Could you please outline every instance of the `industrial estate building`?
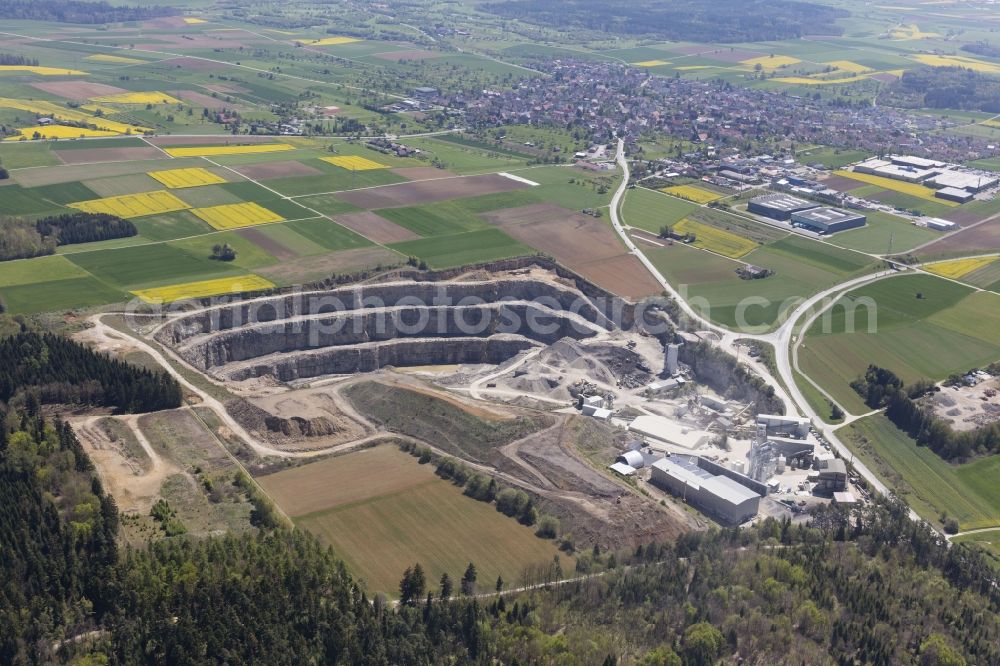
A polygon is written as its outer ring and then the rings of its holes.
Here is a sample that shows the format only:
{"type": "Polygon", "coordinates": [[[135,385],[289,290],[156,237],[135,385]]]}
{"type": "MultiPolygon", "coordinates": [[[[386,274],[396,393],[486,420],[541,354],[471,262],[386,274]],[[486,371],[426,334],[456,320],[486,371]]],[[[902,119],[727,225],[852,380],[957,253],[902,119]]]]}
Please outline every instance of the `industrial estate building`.
{"type": "Polygon", "coordinates": [[[846,211],[830,207],[818,207],[792,213],[791,220],[794,225],[803,227],[822,234],[830,234],[846,230],[865,226],[867,218],[864,214],[846,211]]]}
{"type": "Polygon", "coordinates": [[[650,482],[683,499],[705,513],[728,525],[737,525],[754,518],[758,511],[761,494],[733,478],[736,473],[719,474],[704,468],[711,462],[698,457],[673,456],[653,462],[650,482]]]}
{"type": "Polygon", "coordinates": [[[803,199],[786,194],[777,193],[756,197],[750,200],[747,208],[749,212],[781,221],[789,221],[793,213],[817,207],[819,205],[803,199]]]}
{"type": "Polygon", "coordinates": [[[853,166],[855,172],[879,176],[916,184],[921,184],[937,190],[935,196],[942,199],[962,203],[972,200],[976,194],[997,185],[1000,181],[996,175],[980,171],[976,171],[939,161],[911,156],[891,155],[884,159],[874,157],[853,166]]]}
{"type": "Polygon", "coordinates": [[[780,221],[787,221],[793,225],[821,234],[831,234],[845,230],[864,226],[867,220],[866,215],[825,206],[821,206],[817,203],[786,194],[771,194],[753,198],[749,201],[747,211],[780,221]]]}

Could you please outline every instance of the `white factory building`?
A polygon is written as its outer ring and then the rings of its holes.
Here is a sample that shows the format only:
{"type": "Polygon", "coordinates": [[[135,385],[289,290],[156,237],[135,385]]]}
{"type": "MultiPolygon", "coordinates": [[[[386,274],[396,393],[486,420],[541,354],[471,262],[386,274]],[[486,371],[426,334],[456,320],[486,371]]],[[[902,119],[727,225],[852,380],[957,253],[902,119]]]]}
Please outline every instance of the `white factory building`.
{"type": "Polygon", "coordinates": [[[700,459],[695,457],[673,456],[654,462],[651,466],[651,482],[727,525],[738,525],[754,518],[757,514],[761,495],[730,477],[719,474],[715,474],[699,465],[700,459]]]}

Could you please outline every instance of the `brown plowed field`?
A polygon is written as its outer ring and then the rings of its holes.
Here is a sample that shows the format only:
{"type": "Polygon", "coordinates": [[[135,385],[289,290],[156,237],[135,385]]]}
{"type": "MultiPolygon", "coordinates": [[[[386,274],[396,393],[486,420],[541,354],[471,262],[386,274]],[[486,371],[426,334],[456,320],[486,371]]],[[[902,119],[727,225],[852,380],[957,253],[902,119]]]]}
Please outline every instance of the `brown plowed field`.
{"type": "Polygon", "coordinates": [[[833,175],[822,181],[823,185],[839,192],[844,192],[859,188],[865,185],[863,182],[842,176],[833,175]]]}
{"type": "Polygon", "coordinates": [[[434,167],[403,167],[391,169],[392,172],[405,178],[412,181],[416,181],[451,177],[456,175],[448,171],[434,167]]]}
{"type": "Polygon", "coordinates": [[[225,100],[213,97],[199,92],[187,90],[176,90],[167,92],[170,94],[181,99],[212,110],[231,109],[238,111],[244,111],[248,109],[244,104],[226,102],[225,100]]]}
{"type": "Polygon", "coordinates": [[[483,175],[404,183],[351,191],[338,194],[339,198],[353,205],[368,209],[374,209],[407,206],[427,203],[449,199],[482,195],[522,189],[529,185],[495,174],[483,175]]]}
{"type": "Polygon", "coordinates": [[[939,240],[925,247],[918,252],[921,256],[933,255],[941,253],[972,252],[988,252],[1000,249],[1000,217],[972,228],[963,230],[939,240]]]}
{"type": "Polygon", "coordinates": [[[133,161],[159,159],[164,157],[162,152],[152,146],[142,147],[104,148],[61,150],[53,149],[53,153],[65,164],[84,164],[133,161]]]}
{"type": "Polygon", "coordinates": [[[124,89],[104,84],[79,80],[66,81],[40,82],[31,84],[34,88],[72,100],[85,100],[93,97],[118,94],[129,92],[124,89]]]}
{"type": "Polygon", "coordinates": [[[338,223],[377,243],[386,244],[419,239],[419,235],[384,218],[373,212],[367,211],[350,214],[338,215],[332,218],[338,223]]]}
{"type": "Polygon", "coordinates": [[[236,230],[237,234],[250,241],[263,249],[279,260],[286,261],[297,258],[297,253],[257,229],[249,228],[236,230]]]}
{"type": "Polygon", "coordinates": [[[309,176],[323,173],[317,169],[293,160],[246,165],[234,167],[237,172],[251,179],[260,180],[298,176],[309,176]]]}
{"type": "Polygon", "coordinates": [[[486,220],[502,229],[515,239],[550,255],[562,264],[603,288],[627,298],[634,299],[658,293],[663,290],[642,265],[637,258],[627,253],[612,230],[603,221],[562,208],[553,204],[535,204],[483,214],[486,220]]]}
{"type": "Polygon", "coordinates": [[[940,216],[942,218],[956,223],[964,227],[981,221],[989,217],[990,213],[972,211],[962,208],[956,208],[940,216]]]}

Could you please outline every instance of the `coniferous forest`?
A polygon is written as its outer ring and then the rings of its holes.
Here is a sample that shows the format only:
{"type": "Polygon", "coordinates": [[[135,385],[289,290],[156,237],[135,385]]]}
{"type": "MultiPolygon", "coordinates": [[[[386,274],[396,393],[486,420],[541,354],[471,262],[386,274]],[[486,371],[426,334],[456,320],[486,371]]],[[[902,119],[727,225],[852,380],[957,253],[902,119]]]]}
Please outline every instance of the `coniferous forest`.
{"type": "Polygon", "coordinates": [[[14,335],[0,339],[0,401],[9,402],[29,395],[40,403],[55,404],[59,403],[111,407],[126,413],[145,412],[179,407],[181,403],[181,388],[165,371],[153,372],[95,352],[62,336],[24,330],[14,335]]]}
{"type": "Polygon", "coordinates": [[[0,664],[306,664],[711,664],[715,663],[882,664],[1000,664],[1000,595],[994,573],[978,553],[962,545],[948,546],[927,527],[910,520],[904,503],[882,500],[852,516],[836,506],[819,511],[809,527],[769,520],[751,529],[688,534],[674,544],[652,544],[609,558],[610,573],[566,584],[503,596],[445,599],[421,578],[404,606],[367,596],[335,554],[306,533],[279,527],[201,540],[177,536],[134,551],[116,546],[117,512],[69,427],[28,409],[7,413],[0,439],[0,555],[6,576],[0,585],[0,664]]]}

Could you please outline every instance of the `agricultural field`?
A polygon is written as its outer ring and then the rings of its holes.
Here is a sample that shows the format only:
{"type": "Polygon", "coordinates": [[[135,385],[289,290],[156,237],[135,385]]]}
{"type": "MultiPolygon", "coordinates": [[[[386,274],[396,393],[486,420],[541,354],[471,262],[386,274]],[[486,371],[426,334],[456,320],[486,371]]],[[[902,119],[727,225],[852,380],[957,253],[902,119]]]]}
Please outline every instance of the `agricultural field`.
{"type": "Polygon", "coordinates": [[[356,171],[363,171],[389,168],[389,165],[383,164],[363,157],[350,155],[330,157],[319,158],[324,161],[347,170],[356,171]]]}
{"type": "Polygon", "coordinates": [[[723,195],[710,190],[693,185],[676,185],[678,186],[665,187],[662,191],[677,197],[699,204],[704,204],[722,198],[723,195]]]}
{"type": "Polygon", "coordinates": [[[949,464],[928,448],[919,446],[903,432],[899,430],[883,415],[877,414],[857,421],[839,432],[851,449],[922,517],[931,523],[940,526],[942,514],[956,518],[962,531],[1000,526],[1000,487],[995,482],[996,475],[1000,473],[1000,457],[993,456],[961,465],[949,464]]]}
{"type": "Polygon", "coordinates": [[[149,215],[154,215],[189,209],[189,205],[172,194],[166,191],[156,191],[147,193],[116,196],[72,203],[68,206],[89,213],[100,213],[119,216],[127,219],[149,215]]]}
{"type": "Polygon", "coordinates": [[[525,566],[551,563],[554,557],[561,557],[564,570],[570,570],[573,561],[560,555],[553,543],[536,537],[531,529],[497,512],[491,505],[464,496],[461,489],[435,475],[430,465],[419,465],[415,458],[389,444],[385,444],[259,478],[260,483],[298,526],[312,532],[336,550],[351,571],[365,581],[370,592],[382,592],[395,597],[403,570],[420,561],[429,580],[436,581],[445,572],[458,581],[469,562],[475,563],[482,585],[491,585],[499,575],[512,584],[519,580],[525,566]]]}
{"type": "Polygon", "coordinates": [[[203,208],[194,208],[191,212],[206,222],[215,229],[220,230],[232,229],[285,221],[282,216],[254,202],[247,202],[236,204],[227,204],[203,208]]]}
{"type": "Polygon", "coordinates": [[[283,143],[268,144],[235,145],[223,146],[200,146],[168,147],[163,150],[172,157],[205,157],[235,155],[243,155],[281,152],[295,150],[295,146],[283,143]]]}
{"type": "Polygon", "coordinates": [[[643,188],[637,188],[628,192],[623,202],[621,214],[624,224],[658,234],[662,227],[670,227],[699,208],[696,204],[647,189],[643,188]]]}
{"type": "Polygon", "coordinates": [[[984,292],[976,293],[967,287],[929,275],[901,275],[873,283],[850,293],[815,323],[808,333],[799,353],[800,369],[824,387],[849,411],[866,412],[859,398],[848,385],[872,363],[888,368],[908,383],[920,379],[943,380],[951,374],[986,365],[1000,357],[1000,321],[996,314],[1000,305],[1000,296],[984,292]]]}
{"type": "Polygon", "coordinates": [[[985,257],[975,257],[938,262],[927,264],[923,266],[924,270],[934,274],[953,279],[959,280],[970,274],[986,267],[998,260],[996,256],[987,256],[985,257]]]}
{"type": "Polygon", "coordinates": [[[170,189],[175,189],[225,183],[225,179],[203,168],[190,168],[149,172],[148,175],[170,189]]]}
{"type": "Polygon", "coordinates": [[[731,258],[740,258],[757,248],[757,243],[736,234],[726,231],[686,218],[676,224],[671,228],[675,233],[694,237],[691,245],[731,258]]]}
{"type": "Polygon", "coordinates": [[[273,283],[257,275],[245,275],[236,277],[200,281],[134,291],[133,294],[148,303],[167,303],[187,299],[194,299],[227,294],[267,290],[275,287],[273,283]]]}

